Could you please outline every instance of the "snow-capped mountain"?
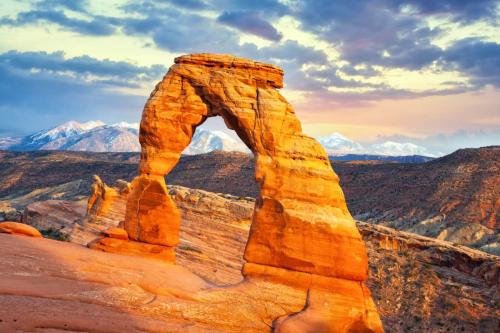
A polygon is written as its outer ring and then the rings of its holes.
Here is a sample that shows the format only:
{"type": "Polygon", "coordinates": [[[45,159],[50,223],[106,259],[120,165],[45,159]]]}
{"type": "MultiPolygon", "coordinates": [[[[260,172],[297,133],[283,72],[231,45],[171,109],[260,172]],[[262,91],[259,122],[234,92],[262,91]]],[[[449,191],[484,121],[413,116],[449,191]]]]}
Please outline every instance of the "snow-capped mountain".
{"type": "Polygon", "coordinates": [[[85,151],[104,152],[109,151],[113,152],[136,151],[140,151],[140,145],[138,139],[138,124],[120,123],[111,125],[107,125],[101,121],[90,121],[85,123],[81,123],[72,120],[55,127],[48,130],[43,130],[23,138],[19,141],[7,147],[7,149],[24,151],[29,150],[62,150],[85,151]]]}
{"type": "MultiPolygon", "coordinates": [[[[107,125],[101,121],[92,121],[81,123],[72,120],[50,129],[40,131],[22,138],[0,138],[0,149],[24,151],[29,150],[60,150],[106,152],[135,152],[141,149],[138,138],[139,130],[139,123],[131,123],[123,122],[107,125]]],[[[214,150],[237,151],[250,152],[247,148],[235,134],[221,131],[213,131],[198,129],[193,137],[191,144],[183,153],[188,155],[207,153],[214,150]]]]}
{"type": "Polygon", "coordinates": [[[406,142],[407,143],[402,143],[391,141],[387,141],[383,143],[376,144],[370,145],[370,151],[372,154],[393,156],[410,155],[431,155],[425,147],[419,146],[415,144],[406,142]]]}
{"type": "Polygon", "coordinates": [[[22,138],[12,137],[2,137],[4,138],[0,138],[0,150],[7,150],[11,147],[20,143],[21,139],[22,138]]]}
{"type": "Polygon", "coordinates": [[[364,146],[346,137],[339,133],[332,133],[331,135],[317,138],[317,140],[321,143],[329,155],[336,156],[346,156],[353,155],[374,156],[411,156],[418,155],[433,156],[426,148],[409,142],[399,143],[401,142],[388,141],[380,143],[376,143],[364,146]]]}
{"type": "Polygon", "coordinates": [[[216,150],[250,152],[243,142],[235,135],[231,135],[225,132],[221,131],[212,131],[201,129],[197,129],[194,135],[191,143],[188,147],[183,153],[185,154],[192,155],[205,153],[216,150]]]}
{"type": "Polygon", "coordinates": [[[138,131],[140,126],[140,124],[136,122],[135,123],[131,123],[125,122],[121,121],[123,122],[116,123],[109,126],[114,127],[116,127],[130,129],[134,129],[138,131]]]}
{"type": "MultiPolygon", "coordinates": [[[[10,137],[0,138],[0,149],[24,151],[29,150],[62,150],[108,152],[135,152],[141,150],[138,137],[139,133],[139,123],[133,123],[121,122],[109,125],[97,120],[81,123],[72,120],[50,129],[40,131],[22,138],[14,138],[10,137]]],[[[331,135],[318,138],[319,142],[324,146],[328,154],[332,156],[351,156],[357,156],[361,159],[368,156],[399,156],[422,155],[433,156],[425,148],[409,142],[403,143],[388,141],[364,146],[350,139],[339,133],[332,133],[331,135]]],[[[190,155],[206,153],[216,150],[250,152],[243,142],[238,138],[235,132],[229,131],[207,130],[199,127],[195,133],[191,143],[183,153],[190,155]]]]}
{"type": "Polygon", "coordinates": [[[54,146],[53,143],[59,141],[62,145],[64,141],[101,126],[106,125],[100,121],[92,121],[84,123],[80,123],[76,121],[69,121],[48,130],[43,130],[23,138],[20,143],[12,147],[12,149],[19,150],[43,150],[44,146],[48,144],[54,146]]]}
{"type": "Polygon", "coordinates": [[[345,154],[363,150],[363,146],[360,144],[351,140],[339,133],[335,132],[328,136],[318,138],[318,140],[329,154],[345,154]]]}

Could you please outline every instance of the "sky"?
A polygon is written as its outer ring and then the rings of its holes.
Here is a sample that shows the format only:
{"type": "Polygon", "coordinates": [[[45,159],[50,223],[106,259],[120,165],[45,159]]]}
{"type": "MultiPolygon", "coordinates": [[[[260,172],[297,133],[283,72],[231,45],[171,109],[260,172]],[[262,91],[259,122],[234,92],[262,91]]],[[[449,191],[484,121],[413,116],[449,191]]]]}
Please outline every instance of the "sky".
{"type": "MultiPolygon", "coordinates": [[[[386,142],[410,143],[419,147],[421,153],[438,156],[460,148],[500,144],[500,1],[480,0],[350,0],[105,0],[26,0],[22,1],[2,0],[0,4],[0,136],[17,136],[52,127],[69,120],[86,121],[98,119],[108,123],[139,121],[144,103],[155,85],[164,75],[177,55],[203,52],[232,54],[278,65],[285,70],[285,87],[280,91],[293,105],[306,133],[316,137],[338,133],[364,145],[374,145],[386,142]]],[[[223,121],[215,120],[203,125],[209,129],[222,129],[223,121]]]]}

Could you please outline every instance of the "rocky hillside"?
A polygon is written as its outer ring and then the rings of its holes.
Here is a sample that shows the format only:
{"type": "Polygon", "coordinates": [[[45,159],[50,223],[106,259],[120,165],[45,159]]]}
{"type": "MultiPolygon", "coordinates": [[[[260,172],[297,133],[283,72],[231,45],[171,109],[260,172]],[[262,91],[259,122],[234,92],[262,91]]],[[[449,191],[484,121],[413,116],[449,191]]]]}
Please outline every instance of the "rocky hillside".
{"type": "Polygon", "coordinates": [[[47,197],[58,198],[56,197],[73,199],[79,196],[86,196],[92,182],[92,176],[98,172],[106,182],[113,182],[117,179],[131,179],[137,172],[137,165],[139,158],[138,153],[101,153],[79,152],[52,151],[19,152],[7,151],[0,151],[0,198],[18,198],[22,196],[39,200],[47,197]]]}
{"type": "MultiPolygon", "coordinates": [[[[358,226],[367,245],[370,273],[368,284],[387,332],[493,332],[498,326],[499,310],[497,293],[500,275],[500,264],[497,257],[451,244],[381,226],[358,222],[358,226]]],[[[253,208],[253,200],[175,186],[169,186],[170,194],[182,212],[181,243],[177,248],[178,263],[213,284],[229,286],[240,282],[242,278],[240,272],[243,262],[242,258],[253,208]]],[[[76,205],[65,202],[46,201],[30,205],[23,221],[45,231],[50,227],[47,221],[52,221],[53,228],[67,234],[64,238],[83,244],[98,236],[98,231],[91,233],[84,229],[90,225],[70,220],[69,216],[83,218],[82,210],[76,205]],[[69,207],[74,207],[74,214],[69,214],[69,207]]],[[[170,318],[176,315],[165,308],[161,319],[170,318]]],[[[161,307],[163,299],[159,295],[152,308],[161,307]]],[[[108,300],[110,310],[124,305],[108,300]]],[[[2,264],[8,263],[9,258],[15,258],[15,254],[9,252],[9,256],[0,260],[2,264]]],[[[107,221],[98,228],[114,226],[116,222],[107,221]]],[[[148,306],[143,312],[147,319],[152,312],[148,306]]],[[[137,289],[123,291],[136,295],[137,289]]],[[[212,319],[205,318],[203,322],[210,323],[212,319]]],[[[255,299],[248,304],[255,307],[255,299]]],[[[148,288],[148,292],[155,293],[154,289],[148,288]]],[[[113,299],[121,299],[117,293],[113,299]]],[[[104,261],[94,257],[93,261],[104,261]]],[[[128,276],[122,266],[121,271],[128,276]]],[[[90,301],[83,299],[84,305],[90,301]]],[[[130,297],[124,299],[134,300],[130,297]]]]}
{"type": "MultiPolygon", "coordinates": [[[[424,163],[383,163],[379,161],[355,162],[346,162],[332,161],[333,167],[339,176],[351,212],[357,219],[474,247],[493,253],[500,254],[500,243],[498,219],[500,212],[500,147],[487,147],[478,149],[463,149],[441,158],[424,163]]],[[[252,158],[248,155],[217,152],[210,154],[183,158],[168,178],[170,183],[241,196],[255,196],[259,189],[251,177],[254,171],[252,158]]]]}
{"type": "MultiPolygon", "coordinates": [[[[464,149],[441,158],[424,163],[415,164],[383,163],[379,161],[355,162],[332,161],[332,165],[339,176],[351,212],[358,219],[478,248],[493,253],[500,253],[499,243],[498,220],[500,205],[500,147],[488,147],[477,149],[464,149]]],[[[7,211],[7,207],[22,209],[26,204],[38,200],[65,198],[72,199],[87,195],[93,174],[100,174],[106,183],[112,183],[119,178],[129,180],[138,172],[136,164],[139,158],[138,153],[16,152],[0,152],[0,210],[7,211]]],[[[167,183],[244,197],[254,197],[259,191],[253,177],[254,167],[252,155],[236,152],[231,153],[217,151],[208,154],[184,156],[167,178],[167,183]]]]}

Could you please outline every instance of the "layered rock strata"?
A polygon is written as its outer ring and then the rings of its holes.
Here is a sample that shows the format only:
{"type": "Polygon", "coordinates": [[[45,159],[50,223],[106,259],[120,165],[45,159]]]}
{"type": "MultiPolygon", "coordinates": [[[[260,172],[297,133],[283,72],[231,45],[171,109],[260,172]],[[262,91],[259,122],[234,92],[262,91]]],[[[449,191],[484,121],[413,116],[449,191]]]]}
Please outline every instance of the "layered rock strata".
{"type": "Polygon", "coordinates": [[[332,331],[343,331],[354,325],[375,331],[383,331],[369,293],[362,283],[367,277],[367,258],[365,246],[346,205],[343,193],[325,152],[318,142],[302,133],[301,125],[292,107],[277,91],[283,84],[283,72],[279,67],[225,55],[198,54],[179,57],[152,93],[144,109],[140,128],[141,158],[139,169],[140,175],[132,181],[127,201],[124,226],[131,241],[173,249],[179,242],[180,213],[168,193],[164,178],[176,165],[183,150],[189,145],[196,127],[212,116],[221,116],[229,128],[234,130],[256,157],[255,176],[261,190],[256,202],[251,229],[244,256],[247,264],[243,272],[253,278],[274,275],[316,294],[313,290],[322,289],[321,297],[311,297],[304,311],[307,315],[282,318],[277,327],[280,332],[293,332],[297,319],[313,327],[311,312],[324,319],[323,325],[332,331]],[[333,307],[326,309],[324,297],[329,299],[333,307]],[[318,285],[313,281],[330,281],[318,285]]]}

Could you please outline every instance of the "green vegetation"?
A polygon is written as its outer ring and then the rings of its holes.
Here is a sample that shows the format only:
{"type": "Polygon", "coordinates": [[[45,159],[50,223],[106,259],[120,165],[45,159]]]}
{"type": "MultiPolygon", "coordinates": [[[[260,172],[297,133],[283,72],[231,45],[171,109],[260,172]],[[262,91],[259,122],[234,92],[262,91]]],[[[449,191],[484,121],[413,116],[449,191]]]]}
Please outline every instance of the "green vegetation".
{"type": "Polygon", "coordinates": [[[44,237],[47,238],[55,240],[69,242],[70,240],[68,235],[64,233],[59,230],[50,227],[46,229],[39,230],[44,237]]]}
{"type": "Polygon", "coordinates": [[[183,245],[179,246],[179,248],[180,250],[189,251],[197,253],[202,254],[202,251],[200,249],[186,245],[183,245]]]}

